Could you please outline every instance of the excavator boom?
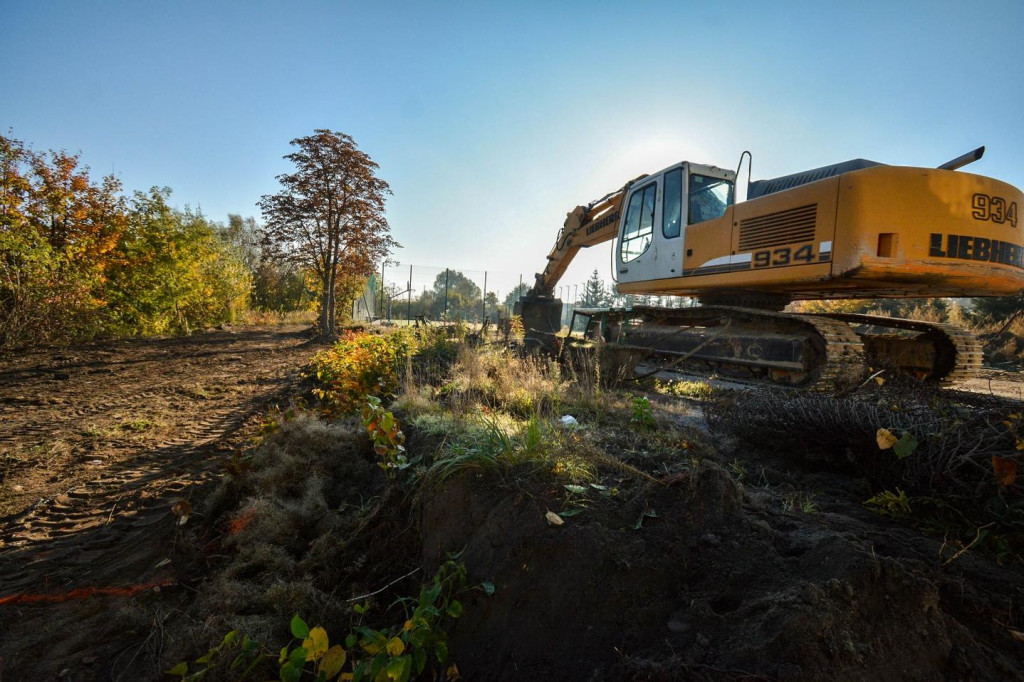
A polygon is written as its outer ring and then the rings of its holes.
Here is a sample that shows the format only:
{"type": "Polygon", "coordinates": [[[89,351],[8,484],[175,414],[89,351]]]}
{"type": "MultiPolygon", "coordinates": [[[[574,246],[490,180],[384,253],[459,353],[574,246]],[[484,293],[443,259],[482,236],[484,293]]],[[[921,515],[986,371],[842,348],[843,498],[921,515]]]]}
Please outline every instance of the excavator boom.
{"type": "Polygon", "coordinates": [[[537,273],[534,287],[525,297],[532,299],[544,299],[553,297],[555,287],[569,265],[580,249],[610,241],[616,237],[621,216],[621,208],[622,200],[631,185],[645,175],[628,183],[622,188],[586,205],[578,206],[569,213],[547,258],[548,263],[543,272],[537,273]]]}

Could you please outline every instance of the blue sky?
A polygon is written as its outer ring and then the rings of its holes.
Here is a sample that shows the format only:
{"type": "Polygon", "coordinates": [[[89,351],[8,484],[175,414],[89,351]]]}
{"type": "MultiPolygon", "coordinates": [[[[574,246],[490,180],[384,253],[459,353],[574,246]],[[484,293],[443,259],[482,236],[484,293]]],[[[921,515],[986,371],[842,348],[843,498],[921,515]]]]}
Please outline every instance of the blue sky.
{"type": "MultiPolygon", "coordinates": [[[[753,151],[755,178],[779,175],[858,157],[902,165],[934,166],[984,143],[987,157],[969,169],[1024,188],[1024,2],[998,2],[606,2],[61,2],[6,0],[0,5],[0,128],[40,149],[79,151],[96,174],[115,172],[129,190],[170,185],[175,203],[196,206],[220,222],[230,213],[258,216],[257,199],[276,190],[275,175],[285,171],[289,140],[324,127],[348,133],[380,164],[380,174],[395,191],[387,211],[402,263],[529,274],[540,268],[567,211],[620,186],[628,179],[684,159],[735,168],[741,150],[753,151]]],[[[569,270],[565,283],[580,283],[595,266],[608,280],[608,249],[597,246],[569,270]]]]}

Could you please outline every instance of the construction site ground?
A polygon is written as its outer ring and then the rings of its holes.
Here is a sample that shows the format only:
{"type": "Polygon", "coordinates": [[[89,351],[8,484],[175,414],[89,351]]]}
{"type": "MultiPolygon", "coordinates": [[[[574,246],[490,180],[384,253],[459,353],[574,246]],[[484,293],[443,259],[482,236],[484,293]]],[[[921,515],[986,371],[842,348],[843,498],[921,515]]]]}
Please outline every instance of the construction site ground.
{"type": "MultiPolygon", "coordinates": [[[[729,484],[710,478],[707,502],[720,511],[706,531],[687,538],[670,529],[675,511],[692,522],[692,510],[666,492],[651,492],[661,518],[623,507],[655,530],[644,538],[613,532],[613,512],[551,539],[529,496],[489,497],[490,492],[451,484],[423,512],[438,523],[424,529],[424,547],[457,538],[487,577],[510,574],[492,603],[467,603],[467,621],[452,640],[465,651],[467,679],[674,679],[672,669],[700,670],[707,679],[772,679],[715,663],[712,653],[754,621],[747,605],[782,594],[763,615],[766,633],[771,619],[799,609],[803,620],[789,620],[773,641],[747,643],[789,656],[827,618],[849,620],[849,631],[869,636],[856,621],[857,610],[877,615],[939,599],[954,603],[954,616],[930,609],[888,619],[878,650],[840,652],[859,665],[881,665],[886,651],[906,650],[905,658],[878,679],[913,679],[913,666],[977,644],[978,650],[959,655],[960,672],[981,680],[1014,671],[1024,680],[1024,653],[1006,644],[1018,615],[1002,611],[1021,599],[1017,573],[968,556],[938,579],[928,572],[942,552],[942,538],[929,538],[863,510],[860,484],[814,468],[802,471],[778,460],[756,464],[753,452],[729,454],[761,477],[764,487],[741,498],[729,484]],[[635,657],[605,664],[600,675],[569,660],[573,650],[596,661],[602,655],[587,648],[603,635],[679,642],[678,658],[654,661],[635,657]],[[640,621],[657,589],[676,589],[654,554],[679,547],[691,555],[692,594],[658,623],[640,621]],[[552,619],[568,641],[531,641],[529,628],[515,631],[526,652],[563,651],[554,663],[527,665],[507,652],[514,648],[505,625],[516,608],[542,621],[552,619]],[[495,549],[502,541],[552,556],[541,592],[520,583],[495,549]],[[780,510],[771,497],[810,486],[816,491],[815,516],[780,510]],[[602,582],[605,597],[569,604],[581,574],[602,582]],[[862,550],[868,543],[889,558],[883,574],[873,574],[862,550]],[[603,633],[631,608],[637,608],[633,631],[603,633]],[[990,651],[985,637],[1001,640],[990,667],[977,667],[978,657],[990,651]],[[809,587],[833,582],[837,597],[809,587]],[[511,535],[505,517],[526,519],[511,535]],[[936,629],[955,616],[956,624],[936,639],[936,629]],[[850,576],[830,556],[857,569],[850,576]],[[692,605],[706,605],[703,625],[692,605]],[[650,567],[647,583],[633,566],[650,567]],[[548,607],[556,602],[568,607],[555,614],[548,607]],[[857,607],[841,614],[843,599],[857,607]],[[594,561],[594,553],[608,551],[604,561],[594,561]]],[[[316,349],[301,326],[219,329],[187,338],[108,342],[56,350],[35,350],[0,362],[0,679],[107,680],[161,678],[158,669],[140,665],[140,653],[160,661],[161,624],[122,617],[126,603],[160,599],[167,613],[191,601],[190,588],[177,579],[170,557],[177,524],[194,512],[192,503],[260,433],[261,414],[295,392],[303,366],[316,349]]],[[[988,370],[968,390],[1020,399],[1024,381],[1019,373],[988,370]]],[[[774,669],[780,679],[826,679],[831,668],[795,668],[789,663],[774,669]]],[[[695,408],[660,399],[657,408],[693,417],[695,408]]]]}
{"type": "Polygon", "coordinates": [[[167,562],[171,532],[179,518],[171,509],[190,500],[202,484],[217,476],[234,453],[257,434],[261,415],[277,400],[285,398],[314,349],[303,326],[216,329],[186,338],[166,338],[96,343],[66,349],[32,350],[0,361],[0,679],[93,679],[90,667],[103,667],[95,679],[110,679],[116,658],[126,653],[134,640],[130,633],[109,631],[119,602],[172,584],[167,562]],[[26,669],[25,653],[35,647],[45,648],[44,665],[26,669]]]}
{"type": "MultiPolygon", "coordinates": [[[[976,377],[950,385],[950,388],[986,395],[991,395],[1024,402],[1024,376],[1018,371],[984,367],[976,377]]],[[[659,370],[657,365],[648,363],[640,363],[636,371],[641,374],[648,374],[662,381],[691,381],[708,382],[712,387],[734,390],[753,390],[765,388],[764,383],[732,378],[726,376],[712,375],[676,370],[659,370]]],[[[777,386],[779,390],[799,391],[802,389],[777,386]]]]}

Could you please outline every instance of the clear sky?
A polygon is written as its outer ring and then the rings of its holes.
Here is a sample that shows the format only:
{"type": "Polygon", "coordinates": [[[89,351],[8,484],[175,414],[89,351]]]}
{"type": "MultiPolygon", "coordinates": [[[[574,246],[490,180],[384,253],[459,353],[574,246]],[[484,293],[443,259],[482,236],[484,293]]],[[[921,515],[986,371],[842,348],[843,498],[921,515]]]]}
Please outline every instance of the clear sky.
{"type": "MultiPolygon", "coordinates": [[[[342,2],[186,2],[0,0],[0,129],[41,149],[77,151],[98,176],[113,171],[129,190],[170,185],[174,204],[198,206],[213,220],[224,221],[228,213],[258,216],[257,198],[274,190],[290,140],[322,127],[349,133],[376,162],[395,193],[387,208],[393,234],[405,247],[394,256],[403,263],[527,274],[540,269],[566,213],[642,174],[684,159],[734,168],[742,150],[752,150],[754,177],[770,177],[858,157],[894,164],[934,166],[985,143],[987,156],[968,170],[1024,186],[1024,1],[701,2],[342,2]]],[[[581,283],[595,266],[608,281],[608,247],[596,247],[567,273],[566,283],[581,283]]]]}

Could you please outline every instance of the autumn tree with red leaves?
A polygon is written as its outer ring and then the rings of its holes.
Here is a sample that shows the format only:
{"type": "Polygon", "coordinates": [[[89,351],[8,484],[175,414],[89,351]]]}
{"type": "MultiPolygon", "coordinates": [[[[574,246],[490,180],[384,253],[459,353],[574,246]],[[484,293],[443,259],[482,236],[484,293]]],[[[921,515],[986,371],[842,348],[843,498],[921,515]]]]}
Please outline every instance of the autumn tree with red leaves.
{"type": "Polygon", "coordinates": [[[318,128],[313,135],[292,140],[290,144],[298,150],[284,157],[295,165],[296,171],[276,177],[282,187],[278,193],[263,196],[259,202],[265,224],[263,243],[279,257],[307,267],[315,273],[320,286],[320,333],[323,340],[332,339],[335,330],[337,301],[350,295],[353,280],[366,278],[374,272],[376,265],[398,245],[391,237],[385,214],[385,197],[391,193],[387,183],[375,175],[378,165],[346,134],[318,128]]]}

